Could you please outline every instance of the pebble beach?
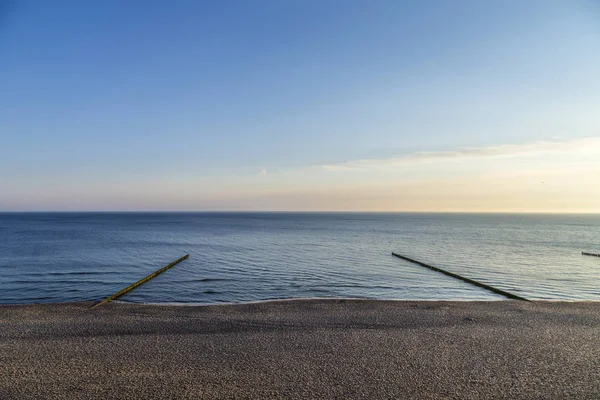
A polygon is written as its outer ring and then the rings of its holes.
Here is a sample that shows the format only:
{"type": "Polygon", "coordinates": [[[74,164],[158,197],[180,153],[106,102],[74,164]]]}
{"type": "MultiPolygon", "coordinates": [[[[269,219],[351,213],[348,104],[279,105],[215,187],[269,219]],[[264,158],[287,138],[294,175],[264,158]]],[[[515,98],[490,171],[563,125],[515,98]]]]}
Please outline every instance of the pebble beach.
{"type": "Polygon", "coordinates": [[[600,399],[600,302],[538,302],[504,301],[479,302],[312,299],[209,306],[177,306],[132,304],[115,302],[90,310],[91,302],[76,303],[0,306],[0,399],[47,399],[220,398],[287,398],[310,399],[364,398],[477,399],[509,398],[516,399],[565,398],[600,399]]]}

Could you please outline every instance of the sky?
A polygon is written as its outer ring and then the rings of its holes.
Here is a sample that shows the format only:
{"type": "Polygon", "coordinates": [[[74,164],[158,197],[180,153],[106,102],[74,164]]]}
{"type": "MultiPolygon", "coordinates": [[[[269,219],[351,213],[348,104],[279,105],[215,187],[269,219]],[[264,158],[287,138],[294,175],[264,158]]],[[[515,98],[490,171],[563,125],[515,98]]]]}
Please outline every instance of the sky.
{"type": "Polygon", "coordinates": [[[0,211],[161,210],[302,211],[579,212],[600,212],[600,2],[590,0],[390,1],[323,0],[85,1],[0,0],[0,211]]]}

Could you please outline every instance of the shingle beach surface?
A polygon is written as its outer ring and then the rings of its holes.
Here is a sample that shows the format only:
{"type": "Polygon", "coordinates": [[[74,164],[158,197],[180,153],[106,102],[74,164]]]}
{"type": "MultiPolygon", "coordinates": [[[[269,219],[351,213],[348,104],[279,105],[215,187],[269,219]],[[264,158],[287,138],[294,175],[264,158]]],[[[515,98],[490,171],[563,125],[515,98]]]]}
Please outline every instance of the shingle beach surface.
{"type": "Polygon", "coordinates": [[[89,303],[0,306],[0,399],[126,399],[215,398],[398,399],[407,398],[444,399],[600,399],[600,302],[439,302],[340,300],[281,301],[234,305],[202,306],[163,306],[114,303],[92,310],[89,303]]]}

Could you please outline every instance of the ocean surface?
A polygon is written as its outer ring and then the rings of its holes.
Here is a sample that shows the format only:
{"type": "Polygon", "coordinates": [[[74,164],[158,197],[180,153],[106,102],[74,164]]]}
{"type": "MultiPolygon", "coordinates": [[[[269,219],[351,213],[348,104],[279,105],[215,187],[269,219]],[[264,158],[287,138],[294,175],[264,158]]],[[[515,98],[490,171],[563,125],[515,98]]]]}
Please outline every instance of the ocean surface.
{"type": "Polygon", "coordinates": [[[582,251],[600,253],[600,215],[419,214],[409,213],[0,213],[0,304],[62,302],[102,299],[189,252],[190,258],[121,298],[122,301],[157,303],[223,303],[295,298],[334,297],[383,299],[503,300],[501,296],[391,256],[393,251],[488,284],[530,299],[565,300],[600,300],[600,258],[583,256],[582,251]]]}

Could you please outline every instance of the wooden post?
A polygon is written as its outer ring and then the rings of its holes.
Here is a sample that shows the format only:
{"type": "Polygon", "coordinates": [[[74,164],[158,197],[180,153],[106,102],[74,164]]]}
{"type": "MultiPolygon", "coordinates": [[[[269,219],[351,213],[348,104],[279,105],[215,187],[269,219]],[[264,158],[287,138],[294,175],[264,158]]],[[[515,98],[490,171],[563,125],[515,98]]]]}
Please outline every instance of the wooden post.
{"type": "Polygon", "coordinates": [[[452,277],[482,288],[486,289],[495,293],[500,294],[508,298],[513,299],[525,301],[530,301],[524,298],[502,290],[476,281],[468,278],[463,277],[457,274],[443,270],[443,269],[426,264],[396,253],[392,252],[392,255],[407,261],[411,262],[452,277]]]}
{"type": "Polygon", "coordinates": [[[592,253],[582,252],[582,255],[591,256],[600,257],[600,254],[596,254],[592,253]]]}
{"type": "Polygon", "coordinates": [[[169,269],[189,257],[189,254],[186,255],[178,259],[164,267],[160,269],[140,280],[116,293],[91,307],[91,308],[95,308],[102,305],[114,300],[129,292],[139,286],[157,276],[163,272],[169,269]]]}

